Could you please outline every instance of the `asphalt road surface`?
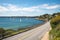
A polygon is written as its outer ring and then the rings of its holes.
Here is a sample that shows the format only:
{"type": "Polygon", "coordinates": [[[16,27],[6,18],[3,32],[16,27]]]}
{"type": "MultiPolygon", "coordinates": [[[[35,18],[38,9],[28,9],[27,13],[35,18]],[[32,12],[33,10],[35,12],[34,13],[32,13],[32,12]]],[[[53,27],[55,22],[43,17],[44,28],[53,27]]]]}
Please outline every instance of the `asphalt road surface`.
{"type": "Polygon", "coordinates": [[[43,25],[33,29],[26,32],[15,35],[14,36],[3,39],[4,40],[39,40],[43,37],[46,32],[50,30],[50,22],[48,22],[43,25]]]}

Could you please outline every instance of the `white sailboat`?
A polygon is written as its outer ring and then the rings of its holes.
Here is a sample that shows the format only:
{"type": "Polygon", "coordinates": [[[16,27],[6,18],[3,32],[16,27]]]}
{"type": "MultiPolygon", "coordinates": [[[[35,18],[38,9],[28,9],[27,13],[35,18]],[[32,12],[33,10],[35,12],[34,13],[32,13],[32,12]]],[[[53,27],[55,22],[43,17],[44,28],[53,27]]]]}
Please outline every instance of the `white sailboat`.
{"type": "Polygon", "coordinates": [[[20,23],[22,21],[20,17],[20,23]]]}

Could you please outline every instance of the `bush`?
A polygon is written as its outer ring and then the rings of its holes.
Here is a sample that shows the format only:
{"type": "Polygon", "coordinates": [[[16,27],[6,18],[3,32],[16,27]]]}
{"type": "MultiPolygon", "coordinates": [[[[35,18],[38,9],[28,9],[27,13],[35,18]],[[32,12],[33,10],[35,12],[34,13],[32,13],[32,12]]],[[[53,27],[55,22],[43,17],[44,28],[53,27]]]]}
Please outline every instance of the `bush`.
{"type": "Polygon", "coordinates": [[[51,23],[52,28],[55,28],[58,23],[59,25],[60,21],[60,16],[55,16],[57,17],[52,18],[50,23],[51,23]]]}
{"type": "Polygon", "coordinates": [[[50,23],[51,23],[52,30],[50,32],[50,39],[55,40],[60,40],[60,16],[59,15],[57,16],[53,18],[52,18],[50,23]],[[51,37],[52,34],[52,39],[51,37]]]}
{"type": "Polygon", "coordinates": [[[2,28],[0,28],[0,40],[3,38],[4,38],[4,36],[5,30],[2,28]]]}

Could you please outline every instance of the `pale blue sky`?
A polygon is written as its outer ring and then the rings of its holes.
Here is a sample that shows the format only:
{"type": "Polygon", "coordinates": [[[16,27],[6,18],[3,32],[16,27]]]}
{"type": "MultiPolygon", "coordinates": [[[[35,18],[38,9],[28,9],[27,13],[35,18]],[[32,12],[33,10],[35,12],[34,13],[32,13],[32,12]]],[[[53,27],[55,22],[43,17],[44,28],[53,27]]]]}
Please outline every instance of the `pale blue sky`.
{"type": "Polygon", "coordinates": [[[49,14],[55,13],[56,12],[60,12],[60,0],[0,0],[0,16],[37,16],[48,13],[49,14]]]}

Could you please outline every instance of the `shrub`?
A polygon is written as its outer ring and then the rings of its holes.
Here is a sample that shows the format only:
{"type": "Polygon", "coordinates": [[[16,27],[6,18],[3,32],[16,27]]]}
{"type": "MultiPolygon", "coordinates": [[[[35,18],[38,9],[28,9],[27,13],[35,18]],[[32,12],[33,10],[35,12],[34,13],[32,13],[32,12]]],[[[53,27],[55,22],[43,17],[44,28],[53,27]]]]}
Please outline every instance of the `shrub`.
{"type": "Polygon", "coordinates": [[[55,28],[58,23],[59,25],[60,21],[60,16],[55,16],[57,17],[52,18],[50,23],[51,23],[52,28],[55,28]]]}
{"type": "MultiPolygon", "coordinates": [[[[50,22],[51,23],[52,30],[50,31],[50,35],[52,35],[52,38],[49,38],[53,40],[60,40],[60,16],[58,15],[55,17],[51,19],[51,22],[50,22]]],[[[51,36],[50,36],[51,37],[51,36]]]]}

